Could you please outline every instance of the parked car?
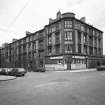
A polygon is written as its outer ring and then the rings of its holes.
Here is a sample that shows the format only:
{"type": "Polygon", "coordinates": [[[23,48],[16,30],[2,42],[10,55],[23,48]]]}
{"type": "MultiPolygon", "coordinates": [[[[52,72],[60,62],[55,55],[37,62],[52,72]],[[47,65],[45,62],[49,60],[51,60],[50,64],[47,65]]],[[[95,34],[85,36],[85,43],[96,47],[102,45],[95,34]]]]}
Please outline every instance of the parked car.
{"type": "Polygon", "coordinates": [[[13,68],[8,68],[8,75],[12,75],[11,74],[13,70],[13,68]]]}
{"type": "Polygon", "coordinates": [[[46,71],[44,67],[38,67],[37,70],[39,72],[45,72],[46,71]]]}
{"type": "Polygon", "coordinates": [[[1,68],[0,74],[3,75],[8,75],[8,68],[1,68]]]}
{"type": "Polygon", "coordinates": [[[26,74],[26,70],[23,68],[13,68],[9,73],[9,75],[14,76],[24,76],[26,74]]]}
{"type": "Polygon", "coordinates": [[[96,71],[104,71],[105,70],[105,66],[103,65],[99,66],[98,65],[96,69],[98,70],[96,71]]]}
{"type": "Polygon", "coordinates": [[[45,72],[46,71],[44,67],[40,66],[41,67],[33,67],[32,70],[34,72],[45,72]]]}
{"type": "Polygon", "coordinates": [[[0,68],[0,76],[1,74],[2,68],[0,68]]]}

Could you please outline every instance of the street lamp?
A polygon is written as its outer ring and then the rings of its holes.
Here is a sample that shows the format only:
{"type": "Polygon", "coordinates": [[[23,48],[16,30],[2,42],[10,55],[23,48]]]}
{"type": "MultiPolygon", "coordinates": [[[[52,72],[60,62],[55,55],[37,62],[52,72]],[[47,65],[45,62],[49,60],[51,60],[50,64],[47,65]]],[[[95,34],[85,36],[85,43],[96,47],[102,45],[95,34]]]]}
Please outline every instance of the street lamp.
{"type": "Polygon", "coordinates": [[[67,62],[67,69],[70,70],[71,70],[71,68],[72,56],[70,55],[68,55],[67,62]]]}

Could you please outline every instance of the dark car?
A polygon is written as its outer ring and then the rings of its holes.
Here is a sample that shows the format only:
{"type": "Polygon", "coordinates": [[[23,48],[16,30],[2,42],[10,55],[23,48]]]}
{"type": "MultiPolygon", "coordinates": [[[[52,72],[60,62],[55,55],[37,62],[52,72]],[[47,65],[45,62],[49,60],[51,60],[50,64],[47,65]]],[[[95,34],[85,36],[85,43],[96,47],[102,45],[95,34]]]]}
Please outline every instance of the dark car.
{"type": "Polygon", "coordinates": [[[14,68],[10,71],[12,72],[9,72],[9,75],[14,76],[24,76],[26,74],[26,70],[23,68],[14,68]]]}
{"type": "Polygon", "coordinates": [[[41,67],[36,67],[36,66],[32,68],[32,71],[35,72],[45,72],[45,70],[46,72],[45,67],[39,66],[41,67]]]}
{"type": "Polygon", "coordinates": [[[13,69],[14,68],[9,68],[8,71],[8,75],[12,75],[13,69]]]}
{"type": "Polygon", "coordinates": [[[97,71],[105,71],[105,66],[103,65],[99,66],[97,66],[97,71]]]}
{"type": "Polygon", "coordinates": [[[45,72],[46,71],[44,67],[38,67],[37,70],[39,72],[45,72]]]}

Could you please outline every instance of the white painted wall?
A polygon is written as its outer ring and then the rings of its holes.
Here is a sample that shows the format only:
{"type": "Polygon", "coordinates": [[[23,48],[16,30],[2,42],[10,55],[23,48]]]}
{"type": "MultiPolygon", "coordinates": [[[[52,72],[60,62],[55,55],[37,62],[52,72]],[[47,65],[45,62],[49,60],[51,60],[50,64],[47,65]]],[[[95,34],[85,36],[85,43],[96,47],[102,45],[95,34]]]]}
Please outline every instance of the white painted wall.
{"type": "Polygon", "coordinates": [[[45,64],[46,71],[47,70],[66,70],[67,68],[67,64],[62,65],[64,64],[45,64]]]}
{"type": "MultiPolygon", "coordinates": [[[[67,70],[67,64],[62,65],[64,64],[46,64],[45,66],[46,70],[50,71],[55,70],[53,71],[60,70],[67,70]]],[[[86,68],[86,64],[71,64],[71,69],[85,69],[86,68]]]]}
{"type": "Polygon", "coordinates": [[[82,64],[78,63],[76,64],[71,64],[71,69],[85,69],[86,68],[86,64],[82,64]]]}

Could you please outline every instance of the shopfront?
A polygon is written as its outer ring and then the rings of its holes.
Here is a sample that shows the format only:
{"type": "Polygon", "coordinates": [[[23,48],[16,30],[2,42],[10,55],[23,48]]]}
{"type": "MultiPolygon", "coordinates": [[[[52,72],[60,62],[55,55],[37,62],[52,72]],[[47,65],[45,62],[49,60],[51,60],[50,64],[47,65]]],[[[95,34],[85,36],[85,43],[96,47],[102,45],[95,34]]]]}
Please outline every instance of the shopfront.
{"type": "Polygon", "coordinates": [[[64,63],[64,57],[62,56],[54,56],[52,57],[46,57],[45,64],[46,71],[47,70],[66,70],[67,68],[67,64],[64,63]]]}
{"type": "Polygon", "coordinates": [[[72,56],[72,60],[71,69],[85,69],[87,64],[87,60],[85,56],[72,56]]]}
{"type": "Polygon", "coordinates": [[[87,60],[85,56],[80,56],[68,55],[64,55],[62,56],[58,56],[50,57],[46,57],[45,66],[46,70],[70,70],[81,69],[85,69],[87,65],[87,60]]]}

